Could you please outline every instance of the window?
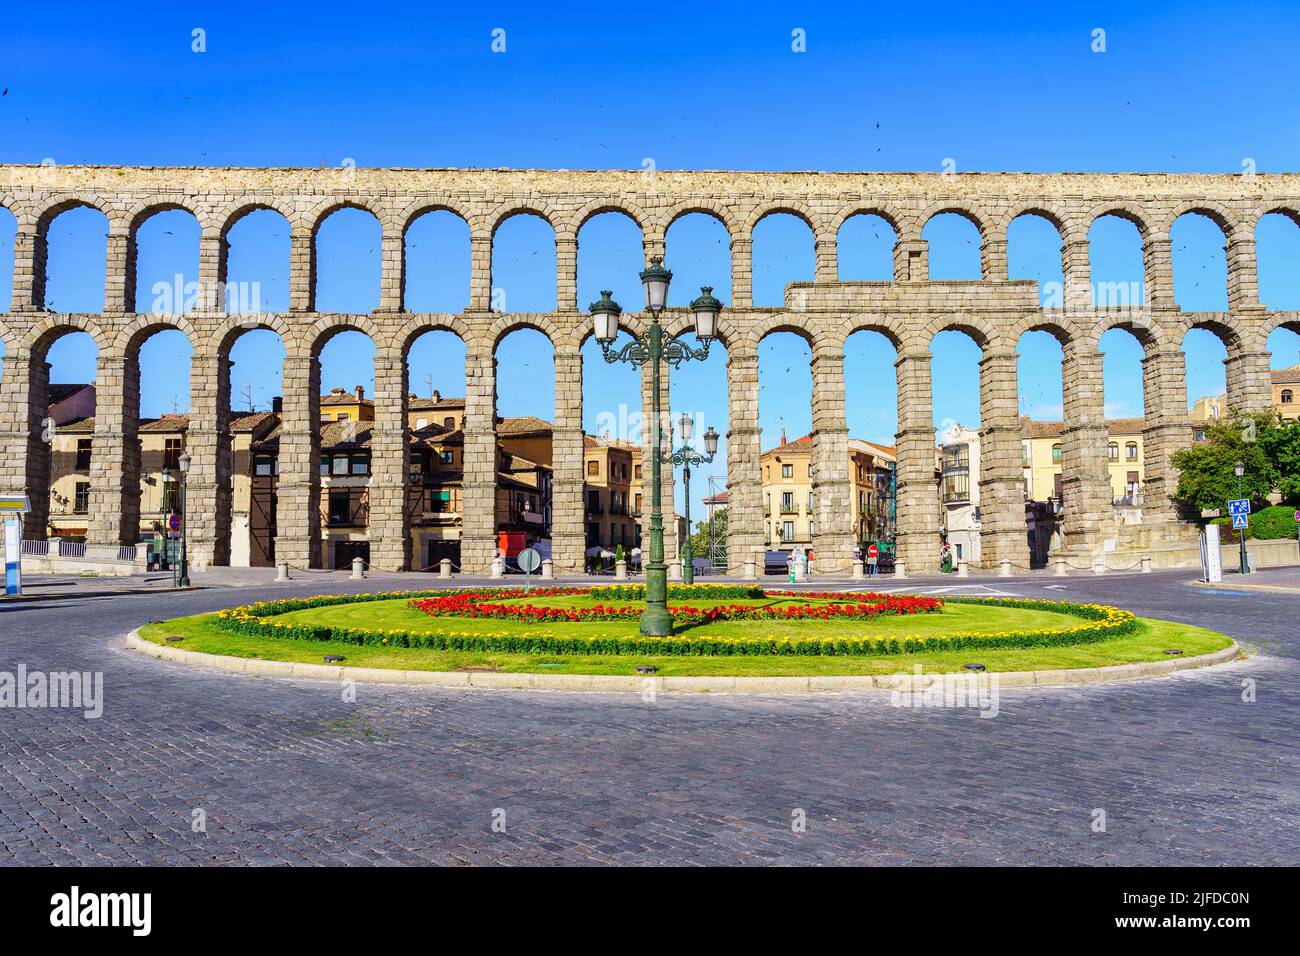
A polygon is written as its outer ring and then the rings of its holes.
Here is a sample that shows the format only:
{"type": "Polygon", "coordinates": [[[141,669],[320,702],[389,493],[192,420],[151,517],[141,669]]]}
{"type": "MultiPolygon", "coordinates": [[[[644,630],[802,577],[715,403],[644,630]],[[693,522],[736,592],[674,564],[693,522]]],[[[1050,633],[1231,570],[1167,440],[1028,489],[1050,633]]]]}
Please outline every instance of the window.
{"type": "Polygon", "coordinates": [[[600,504],[600,495],[598,491],[593,490],[588,492],[588,505],[587,510],[591,513],[600,513],[601,509],[600,504]]]}
{"type": "Polygon", "coordinates": [[[945,447],[944,454],[944,470],[969,468],[969,446],[963,443],[945,447]]]}
{"type": "Polygon", "coordinates": [[[350,460],[348,456],[335,456],[332,461],[332,466],[331,473],[335,475],[345,475],[349,472],[350,460]]]}
{"type": "Polygon", "coordinates": [[[89,509],[90,482],[77,482],[75,488],[74,512],[78,514],[87,514],[89,509]]]}
{"type": "Polygon", "coordinates": [[[162,492],[162,504],[161,509],[163,513],[167,514],[179,512],[180,508],[180,501],[179,488],[177,482],[173,481],[167,481],[163,483],[162,492]]]}
{"type": "Polygon", "coordinates": [[[1289,389],[1284,389],[1281,393],[1281,404],[1293,404],[1293,391],[1289,389]]]}
{"type": "Polygon", "coordinates": [[[788,542],[794,539],[794,521],[783,521],[781,528],[781,540],[788,542]]]}
{"type": "Polygon", "coordinates": [[[1052,463],[1057,464],[1061,463],[1062,451],[1062,447],[1059,443],[1052,446],[1052,463]]]}
{"type": "Polygon", "coordinates": [[[89,471],[91,464],[91,460],[93,441],[92,439],[77,439],[75,470],[80,471],[89,471]]]}
{"type": "Polygon", "coordinates": [[[427,428],[427,419],[423,418],[417,418],[416,423],[416,430],[427,428]]]}
{"type": "Polygon", "coordinates": [[[444,417],[443,423],[444,427],[448,429],[455,429],[455,421],[454,417],[444,417]]]}
{"type": "Polygon", "coordinates": [[[813,495],[812,491],[809,491],[807,497],[807,511],[810,515],[814,509],[813,499],[813,495]]]}
{"type": "Polygon", "coordinates": [[[171,470],[179,469],[179,460],[182,449],[182,441],[178,438],[166,438],[164,444],[163,468],[171,470]]]}
{"type": "Polygon", "coordinates": [[[945,502],[960,501],[969,501],[969,474],[964,472],[946,475],[943,480],[943,497],[945,502]]]}
{"type": "Polygon", "coordinates": [[[454,464],[454,451],[450,450],[443,450],[441,453],[441,464],[450,465],[454,464]]]}
{"type": "Polygon", "coordinates": [[[337,413],[336,420],[339,421],[346,421],[350,419],[349,413],[345,412],[337,413]]]}
{"type": "Polygon", "coordinates": [[[814,466],[810,463],[807,467],[807,472],[809,478],[813,477],[814,471],[814,466]]]}
{"type": "Polygon", "coordinates": [[[351,496],[349,492],[345,491],[331,491],[329,499],[329,522],[336,525],[349,523],[351,515],[351,496]]]}
{"type": "Polygon", "coordinates": [[[1022,464],[1026,465],[1030,463],[1030,448],[1028,444],[1022,444],[1022,464]]]}
{"type": "Polygon", "coordinates": [[[275,471],[276,459],[270,456],[258,456],[255,458],[254,469],[255,475],[260,476],[269,476],[273,475],[275,471]]]}
{"type": "Polygon", "coordinates": [[[638,493],[634,498],[634,505],[635,511],[639,514],[641,510],[642,499],[642,495],[638,493]]]}
{"type": "Polygon", "coordinates": [[[597,460],[592,460],[587,463],[587,476],[599,476],[599,464],[597,460]]]}
{"type": "Polygon", "coordinates": [[[1138,457],[1138,447],[1136,443],[1131,442],[1126,444],[1126,459],[1129,461],[1136,461],[1138,457]]]}
{"type": "Polygon", "coordinates": [[[782,478],[793,478],[793,464],[782,464],[782,478]]]}
{"type": "Polygon", "coordinates": [[[781,499],[781,509],[782,513],[793,513],[795,509],[794,506],[794,492],[783,492],[781,499]]]}
{"type": "Polygon", "coordinates": [[[1119,454],[1118,443],[1112,442],[1108,444],[1107,452],[1109,460],[1118,460],[1119,454]]]}
{"type": "Polygon", "coordinates": [[[369,474],[369,458],[365,456],[353,456],[351,459],[351,473],[355,475],[365,475],[369,474]]]}

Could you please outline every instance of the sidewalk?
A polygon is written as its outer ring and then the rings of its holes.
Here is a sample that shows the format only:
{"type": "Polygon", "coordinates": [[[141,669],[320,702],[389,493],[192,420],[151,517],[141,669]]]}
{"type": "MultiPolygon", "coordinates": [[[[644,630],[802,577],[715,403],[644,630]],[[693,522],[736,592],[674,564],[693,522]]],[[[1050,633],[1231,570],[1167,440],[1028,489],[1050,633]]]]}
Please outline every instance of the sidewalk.
{"type": "Polygon", "coordinates": [[[1300,565],[1290,567],[1262,569],[1243,576],[1239,571],[1224,569],[1222,582],[1212,584],[1198,580],[1193,583],[1198,586],[1210,589],[1236,590],[1253,590],[1300,594],[1300,565]]]}

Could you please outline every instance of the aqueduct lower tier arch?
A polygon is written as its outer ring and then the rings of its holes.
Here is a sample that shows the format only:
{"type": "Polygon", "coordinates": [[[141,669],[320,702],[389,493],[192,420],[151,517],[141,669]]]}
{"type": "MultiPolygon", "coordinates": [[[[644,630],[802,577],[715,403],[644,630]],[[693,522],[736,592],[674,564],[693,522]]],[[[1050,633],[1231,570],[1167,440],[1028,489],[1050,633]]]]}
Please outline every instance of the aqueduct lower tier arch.
{"type": "MultiPolygon", "coordinates": [[[[40,427],[49,383],[45,351],[62,330],[92,330],[102,351],[95,439],[95,544],[134,542],[130,516],[139,481],[133,454],[139,368],[135,329],[182,327],[195,347],[191,377],[191,538],[197,563],[223,562],[230,516],[228,351],[234,325],[274,327],[286,347],[277,554],[300,566],[311,562],[320,516],[311,498],[321,342],[341,326],[365,330],[376,345],[371,530],[373,565],[395,570],[410,563],[403,492],[407,480],[406,353],[411,339],[425,328],[451,328],[465,341],[467,370],[463,564],[482,571],[494,553],[494,342],[515,326],[530,325],[546,334],[555,348],[557,415],[554,436],[553,539],[558,570],[580,567],[583,541],[581,345],[591,325],[577,304],[577,245],[580,226],[594,212],[618,208],[638,222],[647,258],[664,255],[667,227],[687,211],[709,212],[730,234],[732,296],[720,323],[729,358],[729,559],[735,571],[764,548],[759,470],[758,341],[770,328],[798,328],[813,345],[817,529],[814,544],[821,570],[844,570],[852,547],[845,445],[843,344],[858,328],[882,331],[897,346],[900,557],[914,569],[931,566],[937,542],[929,341],[943,329],[962,328],[981,345],[983,562],[1026,564],[1014,346],[1026,329],[1050,330],[1064,346],[1063,480],[1067,546],[1082,555],[1099,553],[1110,508],[1099,338],[1112,325],[1133,329],[1145,345],[1146,521],[1174,522],[1176,476],[1168,457],[1187,435],[1182,334],[1191,326],[1214,328],[1228,337],[1228,403],[1241,412],[1270,406],[1267,331],[1300,323],[1300,315],[1272,311],[1258,301],[1254,228],[1261,215],[1277,210],[1300,219],[1300,175],[1035,174],[940,174],[205,168],[0,166],[0,202],[16,219],[12,305],[0,318],[0,339],[6,347],[0,393],[0,489],[27,491],[35,506],[28,534],[42,536],[48,495],[48,453],[40,427]],[[132,288],[137,223],[152,210],[192,211],[201,226],[198,309],[183,316],[135,315],[123,290],[132,288]],[[368,209],[382,225],[380,307],[367,316],[315,312],[315,233],[323,218],[344,205],[368,209]],[[290,309],[284,314],[232,317],[221,312],[230,224],[249,208],[277,209],[291,223],[290,309]],[[471,305],[458,315],[413,315],[403,307],[404,234],[411,221],[430,209],[448,209],[469,224],[471,252],[471,305]],[[54,213],[73,205],[93,205],[109,217],[105,314],[92,316],[53,313],[44,308],[47,230],[54,213]],[[492,243],[498,223],[522,210],[543,216],[556,230],[557,310],[538,316],[492,312],[492,243]],[[1228,313],[1184,313],[1174,303],[1169,231],[1176,217],[1202,211],[1223,228],[1228,266],[1228,313]],[[752,228],[770,212],[793,210],[809,225],[815,241],[815,281],[791,284],[782,308],[752,306],[752,228]],[[1092,221],[1110,213],[1135,221],[1143,242],[1145,304],[1095,309],[1091,304],[1087,236],[1092,221]],[[1007,226],[1026,210],[1045,216],[1061,229],[1064,294],[1042,309],[1034,283],[1007,279],[1007,226]],[[892,282],[838,282],[836,235],[845,219],[859,213],[883,214],[897,231],[892,282]],[[923,230],[928,219],[945,211],[966,215],[980,230],[981,281],[931,282],[923,230]]],[[[684,329],[690,320],[678,311],[667,321],[684,329]]]]}

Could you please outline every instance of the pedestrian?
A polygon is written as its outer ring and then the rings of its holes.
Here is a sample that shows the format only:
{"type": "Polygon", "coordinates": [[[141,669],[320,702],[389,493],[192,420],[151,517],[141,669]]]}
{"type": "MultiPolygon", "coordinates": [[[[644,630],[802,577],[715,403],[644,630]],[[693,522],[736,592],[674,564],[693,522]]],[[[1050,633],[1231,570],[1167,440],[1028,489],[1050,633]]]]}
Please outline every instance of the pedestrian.
{"type": "Polygon", "coordinates": [[[869,576],[875,576],[878,574],[878,554],[874,548],[868,552],[868,558],[869,576]]]}

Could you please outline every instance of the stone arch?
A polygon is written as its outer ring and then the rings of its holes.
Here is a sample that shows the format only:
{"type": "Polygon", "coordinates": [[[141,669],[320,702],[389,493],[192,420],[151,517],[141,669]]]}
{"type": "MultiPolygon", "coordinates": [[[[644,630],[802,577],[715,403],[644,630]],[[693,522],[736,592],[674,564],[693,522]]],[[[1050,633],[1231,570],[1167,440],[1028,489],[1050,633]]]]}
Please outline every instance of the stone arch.
{"type": "Polygon", "coordinates": [[[1049,317],[1040,313],[1028,313],[1014,322],[1007,330],[1007,337],[1017,344],[1026,333],[1036,331],[1045,332],[1053,336],[1061,346],[1063,350],[1067,350],[1082,340],[1083,336],[1075,326],[1073,320],[1063,315],[1054,314],[1049,317]]]}
{"type": "Polygon", "coordinates": [[[3,346],[5,355],[13,355],[19,344],[20,338],[17,332],[9,327],[5,322],[0,321],[0,346],[3,346]]]}
{"type": "Polygon", "coordinates": [[[834,336],[830,334],[809,316],[787,312],[774,312],[759,316],[749,333],[756,349],[768,335],[784,332],[793,333],[804,340],[815,353],[819,350],[825,350],[834,346],[834,336]]]}
{"type": "Polygon", "coordinates": [[[1247,238],[1253,238],[1261,220],[1266,216],[1272,214],[1278,214],[1284,216],[1296,225],[1300,227],[1300,204],[1285,202],[1271,202],[1256,207],[1241,219],[1241,229],[1247,238]]]}
{"type": "Polygon", "coordinates": [[[277,313],[259,313],[254,315],[244,314],[227,315],[219,325],[203,337],[196,354],[227,356],[239,338],[248,332],[259,329],[272,331],[280,338],[288,353],[288,344],[294,333],[293,327],[286,321],[285,317],[277,313]]]}
{"type": "Polygon", "coordinates": [[[113,344],[113,351],[123,354],[131,354],[137,351],[144,341],[161,331],[175,329],[185,335],[192,349],[196,352],[201,338],[187,318],[183,315],[141,315],[120,329],[116,334],[113,344]]]}
{"type": "MultiPolygon", "coordinates": [[[[304,344],[308,350],[306,354],[313,358],[319,359],[321,351],[332,339],[342,332],[351,331],[361,332],[369,338],[373,344],[377,356],[390,345],[375,322],[365,315],[323,315],[303,331],[304,344]]],[[[289,342],[286,340],[286,358],[296,354],[290,351],[289,342]]]]}
{"type": "Polygon", "coordinates": [[[1300,312],[1291,311],[1270,313],[1258,331],[1266,338],[1279,328],[1285,328],[1300,333],[1300,312]]]}
{"type": "Polygon", "coordinates": [[[887,202],[855,201],[843,205],[830,216],[826,223],[828,231],[837,236],[843,226],[848,220],[857,216],[876,216],[888,223],[895,233],[896,241],[900,241],[904,234],[904,228],[908,223],[908,218],[904,212],[887,202]]]}
{"type": "Polygon", "coordinates": [[[1004,340],[1004,336],[993,322],[979,315],[968,313],[953,313],[933,318],[926,328],[926,332],[923,336],[926,348],[932,350],[933,339],[939,334],[946,331],[959,331],[970,337],[981,350],[986,353],[994,346],[1004,340]]]}
{"type": "Polygon", "coordinates": [[[1169,211],[1168,215],[1161,223],[1159,230],[1161,234],[1168,234],[1177,220],[1188,214],[1200,214],[1211,220],[1223,233],[1225,242],[1237,236],[1241,228],[1241,222],[1236,212],[1219,202],[1205,199],[1197,199],[1182,202],[1169,211]]]}
{"type": "Polygon", "coordinates": [[[998,220],[997,233],[1004,237],[1014,221],[1025,216],[1034,216],[1044,219],[1053,225],[1064,242],[1071,223],[1070,217],[1063,211],[1050,203],[1039,200],[1027,200],[1016,203],[998,220]]]}
{"type": "Polygon", "coordinates": [[[741,231],[734,212],[730,207],[718,201],[701,197],[695,197],[674,204],[661,211],[656,223],[665,237],[673,224],[682,217],[697,213],[713,217],[722,223],[729,236],[734,239],[741,231]]]}
{"type": "Polygon", "coordinates": [[[90,335],[101,355],[110,350],[110,337],[91,315],[77,314],[78,315],[49,316],[39,319],[28,330],[20,346],[28,351],[33,357],[43,358],[51,345],[65,335],[84,332],[90,335]]]}
{"type": "Polygon", "coordinates": [[[63,194],[50,199],[43,205],[34,210],[33,217],[37,226],[39,237],[43,240],[51,222],[61,214],[75,208],[86,207],[100,211],[111,223],[115,218],[115,211],[110,203],[92,194],[63,194]]]}
{"type": "Polygon", "coordinates": [[[1103,312],[1097,314],[1096,319],[1091,328],[1080,339],[1081,343],[1086,341],[1092,348],[1099,348],[1100,340],[1110,330],[1118,328],[1128,332],[1135,337],[1146,353],[1162,347],[1170,340],[1162,327],[1148,315],[1136,314],[1108,314],[1103,312]]]}
{"type": "Polygon", "coordinates": [[[842,347],[852,335],[862,331],[878,333],[888,340],[897,352],[901,353],[907,336],[907,330],[904,322],[885,313],[863,313],[851,317],[842,324],[838,331],[838,335],[842,347]]]}
{"type": "Polygon", "coordinates": [[[384,231],[385,217],[383,210],[366,197],[350,197],[331,198],[319,204],[299,218],[307,223],[314,242],[322,225],[335,213],[344,209],[355,209],[371,214],[384,231]]]}
{"type": "Polygon", "coordinates": [[[1190,313],[1196,317],[1190,320],[1185,319],[1165,329],[1169,344],[1183,348],[1188,333],[1195,328],[1211,332],[1231,355],[1249,338],[1242,330],[1229,324],[1227,315],[1213,315],[1190,313]]]}
{"type": "Polygon", "coordinates": [[[278,213],[292,229],[297,222],[297,216],[292,207],[279,200],[258,197],[243,201],[229,208],[219,219],[220,235],[224,244],[228,242],[228,237],[231,230],[239,221],[252,212],[262,210],[278,213]]]}
{"type": "Polygon", "coordinates": [[[517,313],[505,313],[499,315],[481,339],[485,344],[489,345],[494,354],[502,339],[515,331],[522,329],[531,329],[539,332],[547,338],[553,348],[566,337],[557,327],[551,316],[547,314],[517,313]]]}
{"type": "Polygon", "coordinates": [[[988,215],[976,205],[960,200],[943,200],[933,203],[916,216],[916,220],[918,234],[923,232],[929,221],[939,215],[953,214],[964,218],[975,226],[983,243],[992,237],[993,231],[988,215]]]}
{"type": "Polygon", "coordinates": [[[445,331],[453,333],[465,344],[468,356],[474,335],[470,327],[458,316],[439,316],[433,319],[415,318],[408,321],[390,335],[388,351],[405,361],[409,360],[409,352],[415,341],[428,332],[445,331]]]}
{"type": "Polygon", "coordinates": [[[586,223],[593,218],[604,213],[620,213],[631,219],[645,236],[655,224],[651,218],[640,205],[621,197],[611,197],[590,201],[570,216],[557,231],[557,237],[576,238],[586,223]]]}
{"type": "Polygon", "coordinates": [[[1103,202],[1093,206],[1083,217],[1084,232],[1085,236],[1089,234],[1093,225],[1100,219],[1110,215],[1134,223],[1144,244],[1155,231],[1149,223],[1147,213],[1137,205],[1123,202],[1103,202]]]}
{"type": "Polygon", "coordinates": [[[775,200],[759,206],[752,211],[741,230],[743,235],[751,236],[759,223],[770,216],[780,214],[791,215],[806,223],[814,238],[825,234],[821,215],[802,202],[787,200],[775,200]]]}
{"type": "Polygon", "coordinates": [[[556,224],[558,218],[549,203],[522,200],[517,202],[509,202],[500,204],[487,214],[490,236],[494,239],[501,226],[510,219],[520,215],[528,215],[540,218],[550,226],[558,238],[559,230],[556,224]]]}
{"type": "Polygon", "coordinates": [[[467,207],[448,197],[433,199],[422,199],[411,202],[400,211],[394,214],[394,220],[399,227],[400,236],[405,237],[413,224],[419,219],[428,214],[441,211],[450,212],[464,221],[473,234],[475,227],[475,216],[467,207]]]}

